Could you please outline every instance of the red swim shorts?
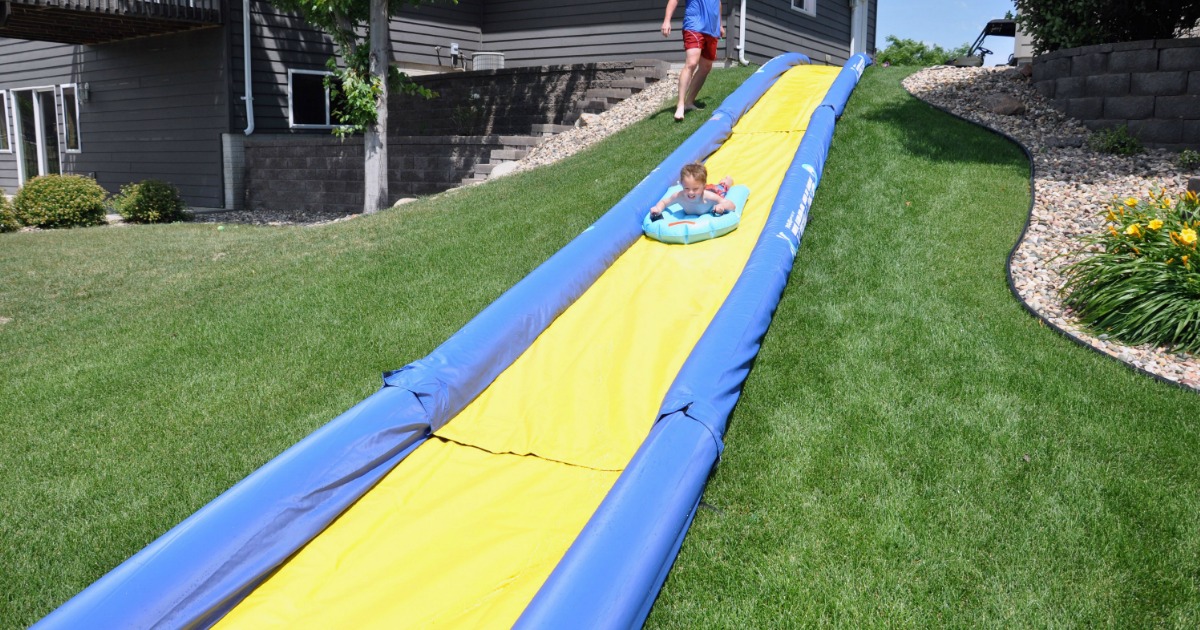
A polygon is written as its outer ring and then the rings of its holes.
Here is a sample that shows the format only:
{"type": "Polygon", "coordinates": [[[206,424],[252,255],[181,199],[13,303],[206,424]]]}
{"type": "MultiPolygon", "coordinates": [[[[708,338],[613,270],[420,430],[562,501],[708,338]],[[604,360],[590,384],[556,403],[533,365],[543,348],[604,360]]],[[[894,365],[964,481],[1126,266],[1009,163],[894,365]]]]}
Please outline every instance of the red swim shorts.
{"type": "Polygon", "coordinates": [[[728,194],[729,188],[726,184],[722,183],[716,184],[710,184],[706,185],[705,190],[711,191],[715,193],[719,196],[723,198],[728,194]]]}
{"type": "Polygon", "coordinates": [[[699,48],[701,52],[701,56],[705,59],[712,61],[716,61],[717,55],[718,39],[710,35],[690,30],[683,30],[684,50],[699,48]]]}

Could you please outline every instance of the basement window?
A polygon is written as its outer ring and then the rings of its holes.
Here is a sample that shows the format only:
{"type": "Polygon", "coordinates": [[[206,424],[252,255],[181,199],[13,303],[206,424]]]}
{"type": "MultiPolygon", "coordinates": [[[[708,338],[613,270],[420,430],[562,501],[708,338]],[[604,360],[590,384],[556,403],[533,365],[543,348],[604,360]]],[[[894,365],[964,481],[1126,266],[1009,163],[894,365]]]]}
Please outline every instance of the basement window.
{"type": "Polygon", "coordinates": [[[802,13],[809,16],[816,17],[816,0],[790,0],[791,4],[791,8],[795,11],[802,13]]]}
{"type": "Polygon", "coordinates": [[[332,128],[334,124],[331,118],[332,110],[329,90],[325,86],[325,78],[333,73],[325,71],[299,70],[289,69],[288,77],[289,120],[291,128],[303,128],[325,129],[332,128]]]}
{"type": "Polygon", "coordinates": [[[11,133],[8,92],[6,91],[0,91],[0,108],[3,108],[0,112],[0,152],[7,153],[12,153],[11,133]]]}

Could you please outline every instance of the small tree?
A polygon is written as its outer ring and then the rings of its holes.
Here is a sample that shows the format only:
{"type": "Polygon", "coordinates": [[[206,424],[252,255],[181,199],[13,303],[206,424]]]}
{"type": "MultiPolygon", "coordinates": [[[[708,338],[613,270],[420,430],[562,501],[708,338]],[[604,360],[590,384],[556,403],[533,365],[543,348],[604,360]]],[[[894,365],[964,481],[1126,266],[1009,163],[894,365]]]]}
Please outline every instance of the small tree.
{"type": "Polygon", "coordinates": [[[892,65],[915,66],[929,66],[946,64],[950,60],[968,54],[970,47],[967,43],[948,51],[937,45],[930,45],[911,39],[901,39],[889,34],[886,38],[888,45],[882,50],[877,53],[875,61],[882,64],[886,62],[892,65]]]}
{"type": "Polygon", "coordinates": [[[428,98],[434,96],[432,92],[414,83],[390,64],[392,53],[388,19],[406,6],[420,5],[420,0],[271,0],[279,8],[301,13],[305,20],[330,35],[336,44],[344,65],[339,65],[336,58],[329,60],[328,66],[335,73],[327,85],[339,103],[333,118],[342,125],[334,132],[343,136],[357,132],[364,133],[364,213],[377,212],[388,204],[387,112],[389,92],[400,91],[428,98]]]}
{"type": "Polygon", "coordinates": [[[1089,45],[1172,37],[1179,28],[1192,28],[1200,18],[1200,0],[1015,0],[1018,13],[1017,19],[1024,31],[1030,35],[1035,50],[1038,54],[1064,48],[1072,48],[1089,45]]]}

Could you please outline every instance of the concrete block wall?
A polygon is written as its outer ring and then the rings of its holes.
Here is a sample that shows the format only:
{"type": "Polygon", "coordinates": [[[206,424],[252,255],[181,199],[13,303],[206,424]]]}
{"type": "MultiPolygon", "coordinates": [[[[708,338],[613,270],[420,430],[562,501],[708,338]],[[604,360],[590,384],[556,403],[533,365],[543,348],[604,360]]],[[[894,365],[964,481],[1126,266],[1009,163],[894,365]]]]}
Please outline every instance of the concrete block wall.
{"type": "Polygon", "coordinates": [[[1034,59],[1032,80],[1035,89],[1061,111],[1081,121],[1091,129],[1109,128],[1125,125],[1131,134],[1148,146],[1169,149],[1200,148],[1200,37],[1105,44],[1051,52],[1034,59]]]}
{"type": "MultiPolygon", "coordinates": [[[[361,136],[342,140],[330,135],[275,135],[252,135],[245,140],[246,170],[246,210],[289,208],[333,212],[357,213],[362,211],[364,178],[363,143],[361,136]]],[[[479,161],[486,161],[492,151],[504,146],[499,136],[389,136],[389,196],[395,199],[439,192],[459,185],[479,161]]]]}
{"type": "Polygon", "coordinates": [[[615,83],[640,74],[658,79],[665,76],[670,64],[656,60],[513,68],[415,77],[414,82],[439,94],[437,98],[429,99],[413,96],[394,97],[389,104],[389,132],[407,135],[527,135],[534,124],[573,124],[588,99],[588,90],[611,89],[615,83]]]}
{"type": "MultiPolygon", "coordinates": [[[[389,104],[389,195],[394,199],[440,192],[460,185],[480,165],[521,143],[510,136],[543,135],[539,128],[571,124],[599,98],[619,98],[635,89],[625,84],[643,84],[666,77],[670,64],[657,60],[489,70],[418,77],[414,81],[439,93],[433,100],[410,96],[394,97],[389,104]]],[[[257,134],[244,138],[244,209],[298,208],[308,210],[359,212],[363,202],[363,138],[338,139],[327,132],[292,134],[257,134]]]]}

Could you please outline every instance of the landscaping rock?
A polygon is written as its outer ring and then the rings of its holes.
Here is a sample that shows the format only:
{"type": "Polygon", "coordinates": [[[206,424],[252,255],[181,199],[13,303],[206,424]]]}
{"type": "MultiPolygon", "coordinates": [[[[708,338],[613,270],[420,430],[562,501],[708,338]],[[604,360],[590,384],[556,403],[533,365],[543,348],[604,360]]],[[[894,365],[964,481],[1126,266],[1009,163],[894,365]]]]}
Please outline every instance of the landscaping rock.
{"type": "Polygon", "coordinates": [[[489,175],[489,179],[492,179],[502,177],[518,171],[518,162],[512,161],[514,162],[505,162],[495,166],[489,175]]]}
{"type": "Polygon", "coordinates": [[[1200,391],[1200,357],[1148,345],[1129,347],[1103,335],[1096,336],[1083,329],[1062,300],[1063,268],[1094,251],[1084,239],[1103,230],[1108,203],[1115,198],[1146,197],[1148,189],[1159,188],[1178,194],[1200,182],[1190,179],[1175,162],[1176,154],[1165,150],[1149,150],[1136,156],[1117,156],[1090,151],[1082,141],[1089,133],[1082,124],[1050,106],[1046,99],[1023,79],[1017,79],[1003,69],[934,67],[909,75],[903,86],[914,96],[1018,140],[1032,153],[1034,170],[1034,203],[1025,236],[1015,249],[1009,267],[1013,288],[1025,303],[1046,320],[1084,344],[1172,382],[1200,391]],[[1004,94],[1022,102],[1027,114],[1021,118],[996,113],[987,106],[991,98],[1004,94]]]}
{"type": "Polygon", "coordinates": [[[1025,105],[1019,100],[1007,94],[995,94],[987,97],[983,99],[983,106],[990,111],[997,114],[1011,116],[1024,114],[1026,110],[1025,105]]]}

